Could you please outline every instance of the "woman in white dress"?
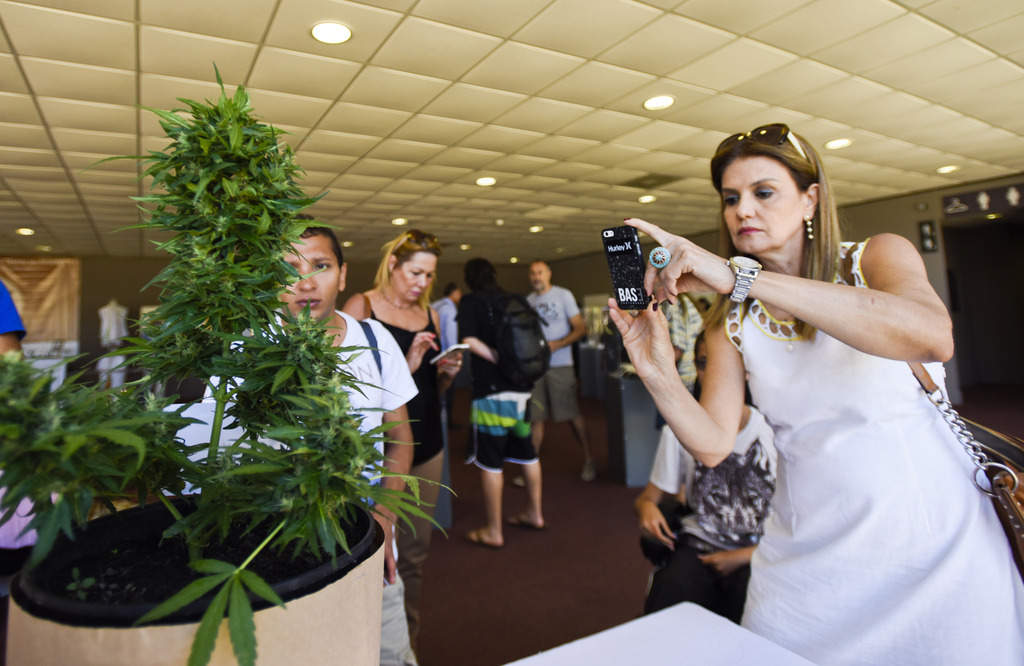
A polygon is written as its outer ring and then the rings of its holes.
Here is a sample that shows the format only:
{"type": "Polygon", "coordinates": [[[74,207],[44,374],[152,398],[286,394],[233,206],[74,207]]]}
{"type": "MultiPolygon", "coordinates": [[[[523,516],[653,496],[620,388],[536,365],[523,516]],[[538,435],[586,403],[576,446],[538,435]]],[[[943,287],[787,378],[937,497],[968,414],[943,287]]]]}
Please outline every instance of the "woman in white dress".
{"type": "Polygon", "coordinates": [[[646,285],[656,303],[692,291],[720,294],[708,315],[707,381],[699,405],[679,381],[664,318],[655,305],[633,317],[608,303],[631,360],[680,443],[701,463],[715,465],[729,454],[738,428],[746,372],[755,402],[775,431],[779,459],[778,483],[765,536],[755,554],[743,625],[818,664],[1024,664],[1024,588],[991,503],[972,483],[973,465],[917,382],[906,362],[924,361],[938,384],[953,348],[950,316],[928,281],[922,259],[910,241],[886,233],[859,244],[841,243],[834,199],[819,157],[809,144],[779,123],[727,138],[711,161],[712,181],[721,196],[722,257],[642,220],[627,220],[671,252],[668,266],[648,269],[646,285]]]}

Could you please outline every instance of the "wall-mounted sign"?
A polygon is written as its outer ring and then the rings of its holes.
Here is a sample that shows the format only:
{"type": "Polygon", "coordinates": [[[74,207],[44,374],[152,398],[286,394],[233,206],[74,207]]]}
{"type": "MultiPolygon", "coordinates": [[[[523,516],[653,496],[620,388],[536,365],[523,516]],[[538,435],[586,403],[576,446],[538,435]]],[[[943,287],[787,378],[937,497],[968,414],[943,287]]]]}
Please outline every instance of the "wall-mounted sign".
{"type": "Polygon", "coordinates": [[[969,192],[943,198],[943,213],[945,217],[960,217],[974,215],[1002,214],[1016,210],[1024,210],[1024,182],[1019,184],[969,192]]]}

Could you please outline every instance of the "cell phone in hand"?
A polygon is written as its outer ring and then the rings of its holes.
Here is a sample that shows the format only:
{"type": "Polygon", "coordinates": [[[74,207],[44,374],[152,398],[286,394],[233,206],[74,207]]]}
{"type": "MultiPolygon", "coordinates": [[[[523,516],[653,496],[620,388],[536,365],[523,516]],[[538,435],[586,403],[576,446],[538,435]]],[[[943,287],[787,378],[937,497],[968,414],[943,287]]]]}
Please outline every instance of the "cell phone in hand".
{"type": "Polygon", "coordinates": [[[626,310],[644,310],[652,298],[646,293],[644,286],[645,263],[642,254],[637,230],[629,226],[621,226],[602,230],[602,240],[612,282],[614,295],[619,308],[626,310]]]}
{"type": "Polygon", "coordinates": [[[463,343],[456,343],[434,356],[430,361],[431,364],[436,364],[446,357],[451,356],[463,350],[468,350],[470,345],[463,343]]]}

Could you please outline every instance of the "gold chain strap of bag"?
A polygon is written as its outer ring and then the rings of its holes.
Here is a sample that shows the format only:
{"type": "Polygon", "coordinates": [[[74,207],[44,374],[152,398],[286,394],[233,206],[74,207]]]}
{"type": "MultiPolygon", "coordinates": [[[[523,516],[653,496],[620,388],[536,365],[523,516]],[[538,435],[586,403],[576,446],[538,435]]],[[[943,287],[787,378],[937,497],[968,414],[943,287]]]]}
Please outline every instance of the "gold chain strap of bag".
{"type": "Polygon", "coordinates": [[[1001,433],[961,417],[949,402],[921,363],[909,363],[911,369],[932,403],[936,406],[956,437],[976,466],[973,482],[978,488],[992,498],[995,509],[1009,540],[1011,549],[1020,574],[1024,579],[1024,441],[1011,435],[1001,433]],[[986,486],[979,482],[978,471],[988,480],[986,486]]]}

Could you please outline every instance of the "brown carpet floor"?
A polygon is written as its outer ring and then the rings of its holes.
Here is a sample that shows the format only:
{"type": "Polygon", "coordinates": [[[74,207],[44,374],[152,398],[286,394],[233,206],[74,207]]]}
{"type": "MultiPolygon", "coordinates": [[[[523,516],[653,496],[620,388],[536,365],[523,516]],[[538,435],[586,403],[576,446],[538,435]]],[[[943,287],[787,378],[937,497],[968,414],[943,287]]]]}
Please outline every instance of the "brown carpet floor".
{"type": "MultiPolygon", "coordinates": [[[[418,656],[422,666],[489,666],[514,661],[634,619],[640,614],[650,568],[639,551],[637,522],[631,505],[640,489],[627,488],[608,473],[604,402],[592,398],[581,401],[599,466],[598,478],[589,484],[578,480],[582,458],[568,424],[548,424],[542,455],[545,513],[550,527],[545,533],[507,527],[504,549],[493,551],[466,543],[462,535],[484,523],[478,468],[462,464],[467,428],[452,430],[451,486],[457,495],[452,504],[453,523],[447,535],[435,531],[425,570],[418,656]]],[[[983,386],[966,389],[961,413],[988,426],[1024,437],[1024,386],[983,386]]],[[[506,471],[505,516],[519,512],[525,505],[525,491],[510,486],[513,468],[506,471]]],[[[468,423],[468,392],[461,388],[456,395],[455,421],[468,423]]]]}

